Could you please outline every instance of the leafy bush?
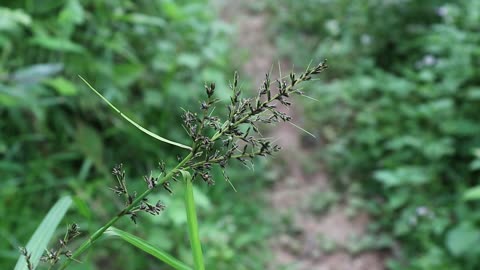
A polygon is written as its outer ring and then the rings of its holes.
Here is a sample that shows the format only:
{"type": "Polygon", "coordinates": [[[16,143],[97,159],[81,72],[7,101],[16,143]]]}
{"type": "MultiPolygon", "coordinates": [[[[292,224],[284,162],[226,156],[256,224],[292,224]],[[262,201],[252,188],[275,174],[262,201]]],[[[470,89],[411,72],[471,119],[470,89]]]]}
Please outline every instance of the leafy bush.
{"type": "MultiPolygon", "coordinates": [[[[225,73],[232,74],[228,65],[230,46],[228,40],[230,28],[217,20],[206,0],[183,1],[132,1],[128,0],[86,1],[72,0],[48,1],[2,1],[0,12],[0,166],[2,181],[0,196],[0,215],[2,219],[0,227],[0,268],[10,269],[18,256],[17,247],[24,244],[48,209],[63,191],[75,195],[72,201],[86,221],[79,226],[85,230],[96,229],[114,206],[103,202],[111,179],[110,167],[119,162],[125,163],[130,178],[142,179],[142,174],[155,167],[160,158],[171,164],[175,162],[176,149],[163,145],[158,148],[158,142],[149,138],[122,120],[89,91],[76,75],[81,75],[92,83],[127,115],[151,130],[182,142],[189,141],[182,127],[170,123],[177,122],[181,107],[196,100],[203,91],[202,86],[205,81],[216,81],[218,88],[227,89],[225,73]]],[[[206,252],[207,265],[213,260],[220,265],[232,264],[232,249],[241,250],[244,255],[234,259],[240,268],[252,268],[251,255],[264,253],[259,251],[264,245],[250,246],[252,240],[268,234],[268,222],[260,216],[260,199],[255,196],[244,198],[240,194],[257,189],[263,185],[260,180],[254,184],[238,186],[239,194],[233,194],[230,187],[220,182],[214,191],[199,189],[204,199],[199,210],[201,216],[215,207],[214,214],[209,214],[204,221],[211,249],[206,252]],[[258,228],[245,229],[251,218],[259,221],[258,228]],[[231,200],[224,200],[226,190],[231,200]],[[240,201],[242,206],[232,210],[240,201]],[[225,233],[214,234],[218,229],[225,233]]],[[[94,259],[82,265],[82,270],[103,267],[119,269],[147,268],[153,261],[140,256],[118,256],[134,251],[114,241],[107,249],[93,255],[94,259]]],[[[163,243],[166,249],[184,257],[188,242],[182,231],[171,229],[184,221],[175,216],[164,215],[161,223],[145,220],[149,225],[140,232],[149,237],[163,237],[162,233],[170,235],[163,243]]],[[[266,258],[260,258],[256,263],[261,265],[266,258]]],[[[143,186],[142,180],[131,185],[143,186]]],[[[139,229],[125,223],[134,231],[139,229]]]]}
{"type": "MultiPolygon", "coordinates": [[[[478,31],[480,3],[476,1],[405,1],[401,0],[335,1],[322,0],[292,1],[272,6],[279,29],[290,29],[276,40],[284,52],[293,51],[299,43],[308,45],[311,50],[297,50],[294,55],[289,54],[293,60],[303,58],[298,56],[315,53],[317,57],[333,59],[328,86],[317,90],[317,97],[322,103],[305,109],[310,112],[310,129],[316,129],[328,144],[324,154],[332,175],[336,176],[340,183],[347,186],[360,185],[380,229],[388,231],[402,246],[401,253],[393,253],[395,260],[389,263],[390,269],[478,269],[480,250],[476,244],[480,235],[478,203],[465,201],[463,193],[478,184],[478,149],[480,145],[480,116],[478,112],[480,93],[480,35],[478,31]]],[[[474,188],[468,192],[467,199],[479,198],[474,188]]]]}

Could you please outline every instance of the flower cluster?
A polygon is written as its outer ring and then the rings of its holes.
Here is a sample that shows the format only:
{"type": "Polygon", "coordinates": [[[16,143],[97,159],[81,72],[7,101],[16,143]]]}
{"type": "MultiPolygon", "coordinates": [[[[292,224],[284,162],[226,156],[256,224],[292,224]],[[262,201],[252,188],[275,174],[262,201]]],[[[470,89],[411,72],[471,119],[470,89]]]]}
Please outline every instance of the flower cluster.
{"type": "Polygon", "coordinates": [[[230,102],[227,107],[228,113],[224,119],[218,116],[213,116],[214,105],[219,101],[213,97],[215,90],[215,84],[209,84],[205,86],[207,100],[200,103],[201,115],[188,111],[184,113],[183,120],[186,131],[193,141],[192,153],[194,157],[184,166],[194,171],[193,178],[200,178],[210,185],[215,184],[210,173],[213,164],[221,167],[225,180],[230,181],[225,172],[225,168],[230,160],[237,160],[246,165],[248,161],[258,156],[267,156],[279,151],[280,147],[272,142],[271,139],[262,137],[258,128],[258,124],[268,124],[291,121],[291,117],[278,109],[280,105],[291,106],[290,98],[292,94],[305,95],[297,86],[303,82],[311,80],[313,75],[317,75],[327,68],[326,61],[308,69],[297,77],[296,73],[290,73],[287,80],[280,78],[272,81],[269,74],[266,74],[265,79],[258,92],[254,97],[243,97],[238,83],[239,79],[238,73],[234,74],[233,80],[230,85],[232,92],[230,102]]]}
{"type": "Polygon", "coordinates": [[[50,263],[52,265],[56,264],[60,259],[62,255],[63,256],[70,258],[72,257],[72,252],[69,250],[67,245],[75,238],[80,235],[79,227],[77,224],[73,223],[74,224],[69,225],[66,233],[64,237],[64,238],[59,240],[59,245],[57,249],[54,249],[46,250],[45,254],[41,257],[41,261],[50,263]]]}
{"type": "MultiPolygon", "coordinates": [[[[112,173],[115,177],[118,185],[110,189],[117,195],[125,197],[125,202],[126,206],[131,205],[137,196],[136,191],[132,194],[128,192],[125,177],[125,172],[123,168],[123,164],[118,164],[113,168],[112,173]]],[[[165,209],[165,205],[160,201],[154,204],[150,203],[147,198],[143,198],[140,203],[140,204],[134,207],[127,212],[121,214],[130,216],[131,220],[135,223],[137,223],[138,212],[144,212],[148,213],[152,215],[157,215],[165,209]]],[[[150,175],[151,176],[144,176],[144,179],[147,185],[148,189],[153,189],[157,185],[158,181],[158,177],[154,177],[150,175]]],[[[160,165],[161,174],[165,174],[165,164],[162,162],[160,165]]],[[[168,182],[163,184],[165,188],[171,191],[168,187],[168,182]]]]}
{"type": "Polygon", "coordinates": [[[24,255],[25,261],[26,259],[27,269],[29,270],[33,270],[34,268],[32,263],[31,262],[31,253],[29,253],[25,247],[20,247],[20,252],[23,257],[24,255]]]}
{"type": "MultiPolygon", "coordinates": [[[[192,142],[192,148],[188,160],[174,169],[168,178],[164,161],[159,163],[160,173],[158,177],[148,176],[143,177],[149,190],[154,188],[161,183],[164,189],[172,193],[169,180],[176,180],[179,176],[180,170],[193,171],[193,179],[201,179],[209,185],[215,184],[212,175],[211,170],[214,165],[220,167],[226,180],[232,185],[226,172],[226,168],[231,160],[236,160],[247,166],[252,159],[259,156],[264,157],[279,151],[280,147],[273,142],[271,138],[266,138],[261,135],[258,124],[272,124],[291,121],[291,117],[280,110],[280,106],[290,106],[292,94],[305,95],[298,86],[303,82],[311,80],[313,76],[318,74],[327,68],[325,61],[316,66],[308,69],[297,77],[296,73],[290,73],[288,77],[272,80],[269,74],[265,74],[265,80],[254,97],[243,97],[241,88],[239,86],[239,76],[236,72],[230,85],[232,94],[224,115],[214,115],[215,106],[220,101],[214,97],[216,87],[214,83],[206,84],[205,89],[207,100],[200,102],[200,112],[185,111],[182,117],[184,127],[192,142]]],[[[138,197],[136,192],[129,194],[125,180],[125,172],[121,163],[112,170],[118,184],[112,190],[119,196],[124,196],[128,211],[123,211],[120,215],[128,215],[136,223],[139,212],[146,212],[153,215],[158,215],[165,207],[160,201],[155,204],[149,203],[147,199],[138,197]],[[136,198],[139,205],[131,207],[136,198]]],[[[180,162],[183,158],[177,157],[180,162]]]]}

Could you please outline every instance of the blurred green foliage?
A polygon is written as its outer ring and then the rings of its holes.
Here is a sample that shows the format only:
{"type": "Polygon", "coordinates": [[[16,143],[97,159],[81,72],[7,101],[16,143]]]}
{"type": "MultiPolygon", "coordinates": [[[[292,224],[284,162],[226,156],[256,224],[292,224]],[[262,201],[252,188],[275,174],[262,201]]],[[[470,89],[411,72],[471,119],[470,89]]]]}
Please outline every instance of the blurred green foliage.
{"type": "Polygon", "coordinates": [[[274,31],[283,33],[276,38],[279,48],[295,62],[299,59],[326,58],[330,60],[329,78],[318,86],[315,97],[321,101],[313,106],[306,105],[311,127],[327,142],[325,157],[331,172],[342,188],[360,185],[378,230],[388,232],[401,246],[400,252],[391,245],[393,259],[388,263],[390,269],[479,269],[480,213],[478,209],[479,160],[480,134],[480,31],[480,2],[467,0],[449,1],[368,0],[364,1],[332,0],[309,0],[303,1],[287,0],[271,6],[276,21],[274,31]]]}
{"type": "MultiPolygon", "coordinates": [[[[46,212],[62,193],[74,194],[74,208],[65,222],[78,222],[85,236],[114,214],[121,207],[108,188],[114,183],[109,170],[116,163],[124,163],[132,190],[142,191],[145,187],[141,176],[149,173],[161,159],[172,165],[181,150],[147,137],[122,119],[111,110],[78,79],[77,75],[84,77],[127,115],[147,128],[165,137],[184,143],[189,141],[179,122],[181,106],[195,109],[205,81],[216,82],[219,95],[228,96],[226,82],[229,75],[230,27],[217,20],[215,11],[206,0],[178,1],[87,0],[43,1],[24,0],[20,1],[2,1],[0,8],[0,158],[1,187],[0,192],[0,269],[10,269],[19,255],[17,247],[24,245],[46,212]]],[[[261,217],[261,200],[255,196],[241,196],[263,186],[262,181],[250,181],[246,184],[236,185],[239,192],[235,193],[220,180],[214,189],[198,188],[200,219],[208,269],[226,269],[234,263],[238,269],[261,269],[265,258],[264,244],[251,244],[268,235],[268,219],[261,217]]],[[[181,195],[161,195],[168,210],[155,220],[143,215],[138,226],[125,219],[119,225],[187,261],[190,256],[181,195]]],[[[86,269],[164,269],[144,254],[118,242],[104,241],[82,263],[71,268],[86,269]]],[[[232,177],[239,174],[233,169],[230,173],[232,177]]],[[[259,176],[242,174],[243,178],[259,176]]]]}

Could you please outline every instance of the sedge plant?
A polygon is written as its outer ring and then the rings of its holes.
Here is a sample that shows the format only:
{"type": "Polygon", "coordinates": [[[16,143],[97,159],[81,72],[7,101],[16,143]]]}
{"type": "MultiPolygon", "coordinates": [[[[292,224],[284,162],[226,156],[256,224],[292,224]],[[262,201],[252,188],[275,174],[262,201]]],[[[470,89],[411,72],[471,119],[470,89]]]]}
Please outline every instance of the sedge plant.
{"type": "MultiPolygon", "coordinates": [[[[128,190],[125,174],[122,164],[117,165],[111,170],[116,180],[116,185],[110,189],[125,200],[125,207],[81,243],[76,250],[71,251],[68,246],[71,241],[80,234],[77,224],[70,224],[64,238],[59,240],[58,246],[43,252],[48,241],[43,240],[42,245],[34,245],[39,241],[33,236],[26,248],[21,248],[21,254],[16,269],[24,269],[33,270],[41,260],[50,263],[52,268],[65,269],[73,262],[80,260],[82,255],[104,235],[116,236],[151,255],[175,269],[205,269],[201,243],[199,234],[193,189],[193,185],[203,181],[210,186],[215,184],[211,171],[214,165],[220,167],[226,181],[235,189],[225,170],[230,162],[235,160],[247,166],[254,158],[268,156],[280,150],[279,146],[274,143],[271,138],[263,137],[259,131],[258,124],[272,124],[291,121],[291,117],[280,110],[280,106],[291,106],[292,95],[305,95],[300,85],[327,69],[326,60],[313,67],[309,67],[299,75],[292,72],[287,76],[272,80],[267,72],[265,79],[255,95],[249,96],[240,89],[238,73],[234,74],[233,80],[230,85],[231,96],[225,115],[215,115],[215,107],[219,101],[215,96],[215,83],[205,84],[206,100],[202,101],[198,112],[186,111],[182,114],[183,126],[191,140],[191,145],[185,145],[162,137],[146,129],[129,118],[112,104],[84,79],[80,77],[90,89],[103,99],[114,111],[144,133],[158,140],[184,149],[185,153],[179,160],[177,165],[168,170],[164,162],[159,162],[160,174],[155,177],[151,175],[143,177],[147,188],[140,194],[128,190]],[[167,207],[161,202],[150,202],[147,196],[161,187],[168,192],[172,192],[170,181],[182,181],[185,185],[185,205],[188,227],[188,235],[190,240],[194,265],[192,267],[157,248],[144,240],[112,226],[120,219],[126,216],[136,223],[141,211],[156,216],[167,207]]],[[[52,224],[46,219],[51,218],[56,222],[53,228],[46,226],[50,231],[56,228],[66,209],[61,214],[53,217],[47,216],[43,223],[52,224]]]]}

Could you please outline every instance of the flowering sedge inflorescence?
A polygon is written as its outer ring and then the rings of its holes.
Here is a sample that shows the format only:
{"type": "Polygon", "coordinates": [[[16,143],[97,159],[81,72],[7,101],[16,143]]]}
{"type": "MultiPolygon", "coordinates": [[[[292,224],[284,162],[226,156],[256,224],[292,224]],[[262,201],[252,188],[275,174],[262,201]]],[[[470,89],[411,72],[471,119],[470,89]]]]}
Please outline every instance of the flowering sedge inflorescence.
{"type": "MultiPolygon", "coordinates": [[[[262,137],[259,131],[258,124],[268,124],[291,121],[291,117],[279,110],[278,105],[291,106],[290,98],[293,94],[305,95],[297,86],[303,82],[311,80],[312,76],[320,73],[327,68],[326,60],[313,68],[309,68],[298,77],[295,73],[290,73],[287,81],[282,78],[272,81],[269,74],[266,74],[263,83],[255,96],[251,97],[242,97],[242,91],[239,86],[239,76],[236,72],[230,85],[232,93],[227,109],[228,113],[225,117],[213,115],[215,105],[220,101],[214,97],[216,87],[214,83],[206,84],[205,89],[207,100],[200,102],[200,113],[185,111],[182,117],[184,127],[192,142],[191,158],[182,166],[175,171],[171,179],[176,180],[179,176],[179,170],[193,170],[193,179],[201,179],[209,185],[215,184],[211,172],[212,166],[216,165],[220,167],[226,181],[230,182],[229,178],[225,171],[228,164],[231,160],[237,160],[245,165],[254,158],[258,156],[268,156],[280,150],[279,146],[274,144],[271,139],[262,137]]],[[[127,206],[131,205],[137,196],[136,191],[132,194],[128,192],[125,180],[125,172],[121,164],[114,167],[112,172],[116,179],[118,184],[112,189],[116,194],[125,196],[125,202],[127,206]]],[[[121,214],[128,215],[136,223],[139,212],[146,212],[153,215],[159,214],[166,207],[159,201],[155,204],[149,203],[148,198],[143,198],[140,204],[121,214]]],[[[160,173],[159,177],[143,176],[149,190],[155,188],[159,182],[160,177],[166,175],[166,167],[163,161],[159,163],[160,173]]],[[[168,179],[160,184],[171,194],[172,192],[168,179]]],[[[182,157],[176,157],[180,161],[182,157]]]]}
{"type": "MultiPolygon", "coordinates": [[[[130,194],[127,189],[125,177],[125,172],[123,168],[123,164],[119,164],[113,168],[112,173],[115,177],[118,185],[111,189],[114,193],[120,196],[124,195],[125,199],[125,203],[127,206],[133,203],[137,195],[137,193],[130,194]]],[[[140,204],[123,214],[129,215],[132,221],[136,224],[138,213],[142,211],[146,212],[152,215],[157,215],[166,208],[160,200],[155,204],[150,204],[147,198],[143,198],[140,204]]],[[[158,179],[151,176],[144,176],[144,179],[149,189],[153,189],[157,185],[158,179]]],[[[161,162],[162,173],[165,173],[165,165],[161,162]]]]}
{"type": "Polygon", "coordinates": [[[75,238],[80,235],[79,227],[77,224],[73,223],[74,224],[69,225],[65,234],[64,238],[59,240],[59,244],[57,248],[58,249],[54,249],[46,250],[45,254],[42,256],[40,260],[44,262],[47,262],[51,264],[55,264],[60,260],[61,256],[65,256],[65,257],[69,258],[72,256],[72,252],[68,248],[68,244],[75,238]]]}
{"type": "Polygon", "coordinates": [[[200,178],[210,185],[214,184],[210,171],[213,165],[221,166],[225,180],[230,181],[224,170],[231,160],[237,160],[246,165],[247,161],[259,156],[267,156],[280,150],[279,146],[272,143],[271,139],[262,137],[257,126],[262,123],[267,124],[290,121],[291,117],[278,110],[278,105],[291,106],[290,98],[292,94],[303,95],[304,93],[296,87],[301,83],[310,80],[312,76],[318,74],[327,68],[325,61],[314,67],[308,69],[297,78],[295,73],[290,73],[288,82],[280,78],[272,82],[269,74],[266,75],[262,85],[254,97],[242,97],[242,92],[238,83],[238,73],[235,73],[231,85],[232,94],[228,107],[228,115],[223,119],[218,116],[212,116],[214,107],[218,100],[213,97],[216,85],[210,84],[205,86],[207,100],[202,102],[200,108],[202,112],[200,117],[195,113],[186,111],[183,116],[184,126],[193,142],[192,152],[194,156],[184,167],[194,171],[193,178],[200,178]],[[208,136],[211,132],[214,136],[208,136]]]}

